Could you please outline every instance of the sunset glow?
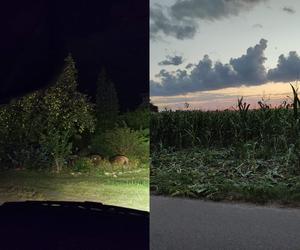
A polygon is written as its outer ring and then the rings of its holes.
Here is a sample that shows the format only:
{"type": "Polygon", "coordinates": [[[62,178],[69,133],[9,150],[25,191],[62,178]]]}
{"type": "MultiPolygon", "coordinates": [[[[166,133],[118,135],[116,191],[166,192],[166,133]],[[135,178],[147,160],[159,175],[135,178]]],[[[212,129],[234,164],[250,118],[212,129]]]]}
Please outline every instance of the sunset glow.
{"type": "MultiPolygon", "coordinates": [[[[250,103],[252,108],[258,107],[257,102],[263,98],[269,104],[273,106],[281,104],[284,100],[289,101],[292,94],[290,85],[287,83],[270,83],[272,82],[257,86],[246,86],[235,88],[228,88],[216,90],[198,92],[190,93],[185,95],[167,96],[155,96],[151,98],[152,102],[160,108],[160,110],[167,109],[186,109],[185,103],[189,103],[189,109],[214,110],[218,109],[219,110],[229,109],[236,106],[237,99],[243,96],[245,101],[248,103],[250,103]]],[[[291,82],[295,87],[299,84],[296,82],[291,82]]]]}

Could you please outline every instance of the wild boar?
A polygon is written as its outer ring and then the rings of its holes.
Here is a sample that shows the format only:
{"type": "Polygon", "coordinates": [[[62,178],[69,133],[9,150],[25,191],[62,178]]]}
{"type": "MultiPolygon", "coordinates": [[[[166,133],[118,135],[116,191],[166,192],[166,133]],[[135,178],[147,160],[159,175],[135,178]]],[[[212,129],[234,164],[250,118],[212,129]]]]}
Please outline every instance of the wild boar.
{"type": "Polygon", "coordinates": [[[103,159],[103,157],[99,155],[93,155],[89,156],[89,158],[93,164],[94,165],[96,166],[100,164],[103,159]]]}

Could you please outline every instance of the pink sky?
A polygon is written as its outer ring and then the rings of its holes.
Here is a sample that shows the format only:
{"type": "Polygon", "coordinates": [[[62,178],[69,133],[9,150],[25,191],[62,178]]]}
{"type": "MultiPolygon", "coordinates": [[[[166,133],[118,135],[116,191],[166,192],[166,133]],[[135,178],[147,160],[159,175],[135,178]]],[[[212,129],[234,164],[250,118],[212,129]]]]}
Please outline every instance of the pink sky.
{"type": "MultiPolygon", "coordinates": [[[[189,103],[189,109],[214,110],[218,109],[221,110],[229,108],[233,106],[236,107],[237,99],[243,96],[245,101],[251,104],[250,108],[255,108],[260,106],[256,103],[264,97],[268,104],[275,106],[281,103],[285,100],[291,100],[287,97],[292,95],[292,89],[288,83],[268,83],[262,85],[256,86],[220,89],[212,91],[207,91],[197,92],[185,95],[171,96],[160,96],[151,97],[151,101],[161,109],[185,109],[185,102],[189,103]]],[[[297,83],[293,83],[294,87],[298,85],[297,83]]]]}

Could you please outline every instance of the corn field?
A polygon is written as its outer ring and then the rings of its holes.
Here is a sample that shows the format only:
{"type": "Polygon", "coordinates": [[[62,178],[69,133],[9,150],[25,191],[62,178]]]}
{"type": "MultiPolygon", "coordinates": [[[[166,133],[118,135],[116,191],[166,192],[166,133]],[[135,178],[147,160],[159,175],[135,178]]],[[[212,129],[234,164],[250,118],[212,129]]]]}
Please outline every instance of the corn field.
{"type": "Polygon", "coordinates": [[[167,148],[184,149],[198,146],[201,147],[224,147],[249,142],[253,142],[260,146],[268,147],[274,151],[288,150],[291,146],[300,148],[300,131],[299,114],[298,114],[300,103],[297,92],[291,84],[293,92],[294,98],[291,104],[284,103],[276,108],[271,108],[259,101],[260,109],[253,110],[249,109],[249,104],[243,102],[243,98],[238,100],[237,110],[212,111],[164,111],[157,113],[153,113],[151,117],[151,149],[167,148]]]}

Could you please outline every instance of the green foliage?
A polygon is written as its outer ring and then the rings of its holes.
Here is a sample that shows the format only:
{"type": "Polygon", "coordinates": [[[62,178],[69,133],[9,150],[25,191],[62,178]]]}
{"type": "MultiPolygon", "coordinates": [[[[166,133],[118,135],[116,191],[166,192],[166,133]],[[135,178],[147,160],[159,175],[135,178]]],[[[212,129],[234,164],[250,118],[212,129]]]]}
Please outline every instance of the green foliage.
{"type": "Polygon", "coordinates": [[[72,142],[77,135],[84,133],[90,133],[94,131],[95,123],[95,119],[93,115],[93,106],[89,102],[86,96],[77,91],[77,73],[74,61],[70,55],[66,58],[64,67],[56,83],[44,91],[38,91],[11,102],[10,104],[0,107],[0,155],[2,163],[14,166],[31,166],[56,165],[56,171],[60,171],[66,156],[72,151],[72,142]]]}
{"type": "Polygon", "coordinates": [[[150,112],[148,108],[144,108],[143,107],[139,108],[134,111],[125,113],[119,117],[119,122],[122,126],[123,121],[129,128],[136,130],[140,130],[149,129],[150,121],[150,112]]]}
{"type": "MultiPolygon", "coordinates": [[[[260,158],[238,159],[231,153],[235,150],[233,148],[215,150],[211,149],[198,149],[178,151],[157,151],[152,154],[151,171],[151,186],[156,187],[156,192],[160,194],[179,196],[198,197],[218,200],[222,199],[251,201],[258,202],[277,201],[286,202],[299,201],[300,194],[299,190],[300,180],[299,176],[296,176],[292,169],[286,167],[286,155],[270,155],[268,161],[260,158]]],[[[296,161],[291,158],[289,164],[296,164],[296,161]]]]}
{"type": "Polygon", "coordinates": [[[293,91],[293,104],[292,102],[294,113],[294,118],[297,119],[298,119],[298,109],[300,105],[300,101],[298,97],[298,90],[296,89],[295,88],[291,83],[290,85],[293,91]]]}
{"type": "Polygon", "coordinates": [[[73,170],[77,172],[86,173],[90,172],[91,170],[94,166],[91,160],[87,158],[83,157],[84,158],[78,158],[80,159],[76,160],[74,165],[72,169],[73,170]]]}
{"type": "Polygon", "coordinates": [[[42,134],[41,133],[40,144],[45,151],[51,158],[55,164],[55,168],[56,172],[60,172],[61,171],[67,157],[67,156],[71,154],[72,150],[72,144],[70,141],[70,136],[68,131],[62,131],[53,129],[49,131],[48,131],[46,135],[42,134]]]}
{"type": "Polygon", "coordinates": [[[45,124],[45,130],[50,130],[53,128],[60,130],[68,130],[71,136],[77,133],[81,134],[86,131],[90,132],[94,132],[94,125],[95,121],[92,115],[93,107],[88,101],[87,97],[76,90],[77,84],[77,73],[74,62],[71,56],[67,56],[66,63],[63,71],[54,85],[47,90],[44,99],[44,113],[46,117],[47,124],[45,124]]]}
{"type": "Polygon", "coordinates": [[[0,109],[0,155],[1,161],[5,164],[17,167],[27,165],[32,165],[41,164],[45,157],[41,155],[40,148],[36,144],[42,125],[41,109],[38,105],[41,100],[41,92],[35,92],[16,100],[12,100],[10,104],[1,106],[0,109]]]}
{"type": "Polygon", "coordinates": [[[76,90],[77,86],[77,73],[74,62],[70,54],[66,59],[64,68],[56,83],[48,89],[47,89],[43,99],[43,113],[46,123],[43,124],[43,131],[41,134],[42,137],[40,141],[41,144],[48,154],[53,158],[56,167],[56,171],[60,171],[65,159],[72,150],[72,145],[70,142],[76,135],[85,132],[94,132],[94,118],[92,114],[93,109],[92,105],[88,102],[87,97],[76,90]]]}
{"type": "Polygon", "coordinates": [[[239,112],[235,111],[210,111],[206,112],[200,111],[165,111],[151,114],[150,130],[152,146],[157,147],[162,146],[167,148],[172,147],[179,149],[188,148],[196,146],[207,147],[213,146],[222,147],[226,147],[230,145],[234,145],[248,141],[256,142],[261,145],[277,150],[286,150],[286,145],[293,143],[297,145],[297,140],[299,133],[299,122],[294,119],[294,114],[291,109],[281,108],[269,109],[247,110],[247,121],[245,122],[239,112]]]}
{"type": "Polygon", "coordinates": [[[108,77],[106,72],[103,68],[98,77],[97,83],[96,106],[97,128],[99,130],[105,130],[113,127],[117,121],[117,118],[119,110],[118,97],[115,88],[114,84],[108,77]]]}
{"type": "Polygon", "coordinates": [[[105,155],[110,156],[118,154],[128,156],[126,157],[140,159],[143,161],[147,161],[149,158],[149,142],[148,138],[144,136],[145,131],[136,131],[126,127],[122,128],[120,127],[112,130],[108,130],[102,133],[96,134],[92,141],[92,146],[95,152],[105,155]]]}

